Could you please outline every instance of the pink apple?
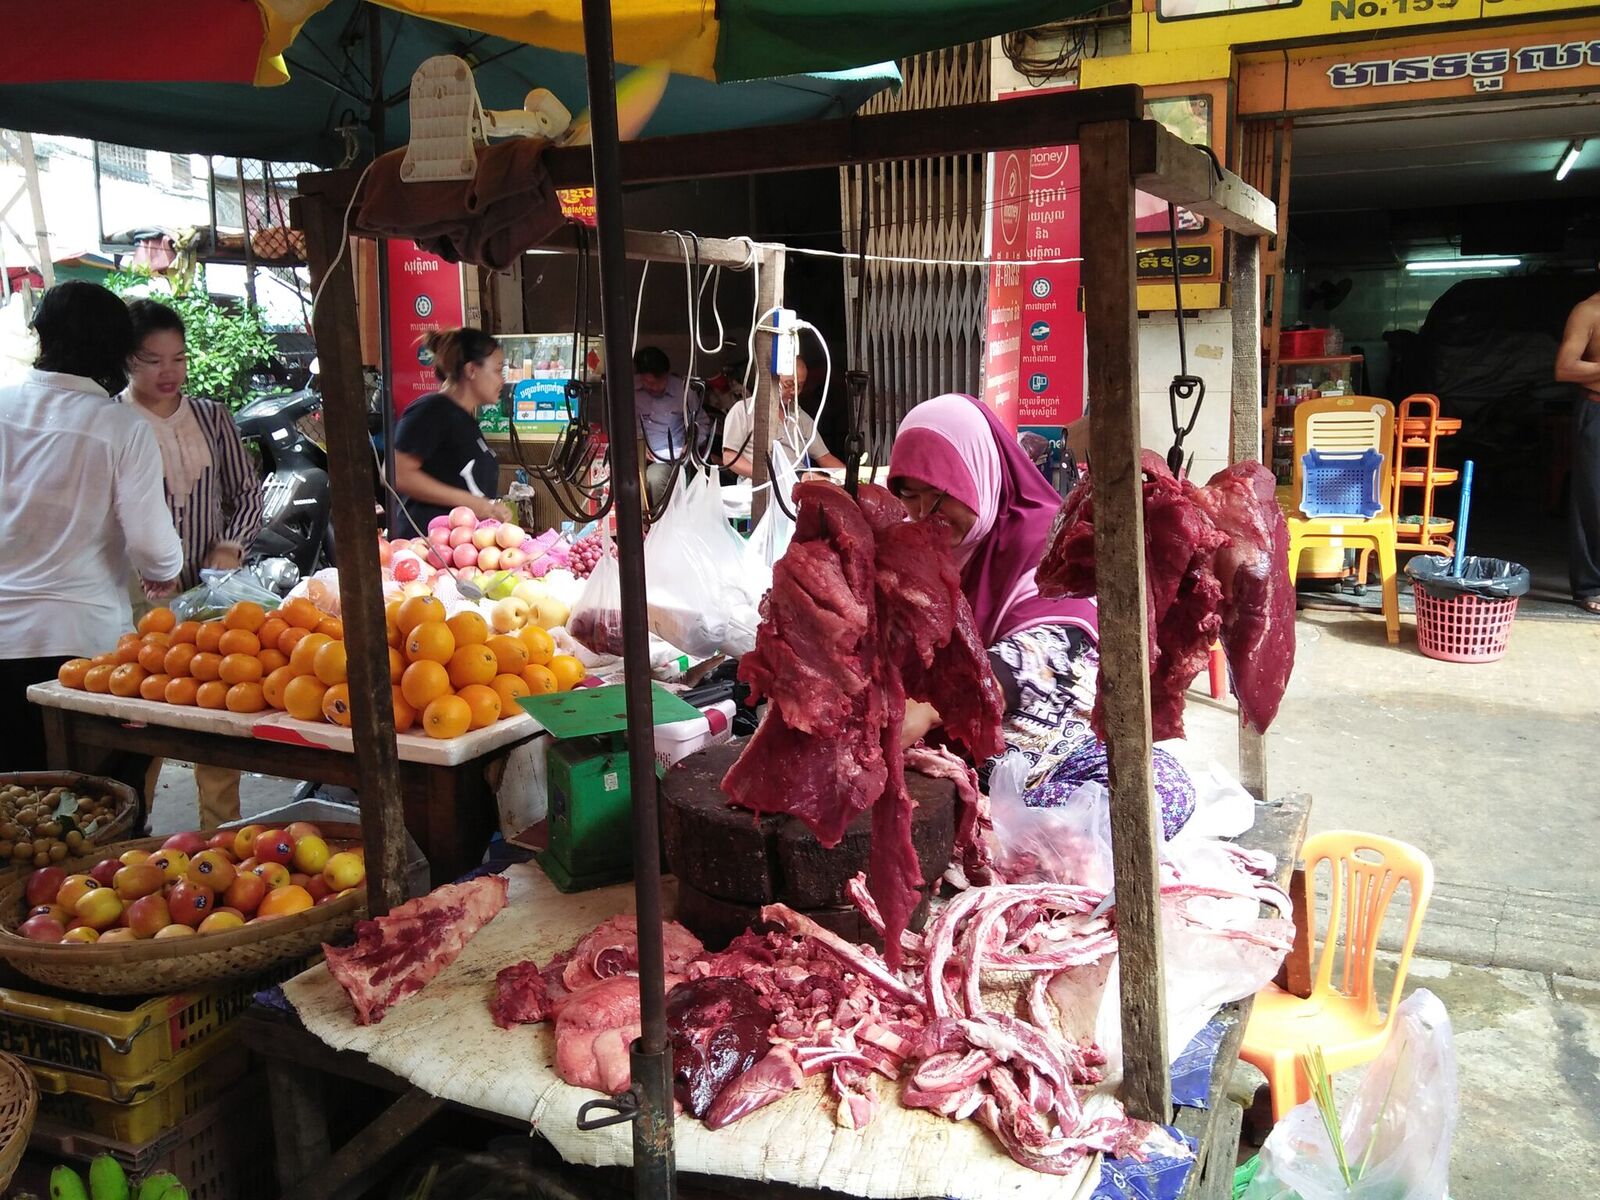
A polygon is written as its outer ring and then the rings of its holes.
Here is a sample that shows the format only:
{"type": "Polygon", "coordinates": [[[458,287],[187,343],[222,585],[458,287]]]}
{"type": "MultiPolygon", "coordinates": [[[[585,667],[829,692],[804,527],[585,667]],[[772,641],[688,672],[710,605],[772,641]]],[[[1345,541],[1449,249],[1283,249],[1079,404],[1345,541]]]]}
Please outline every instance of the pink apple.
{"type": "Polygon", "coordinates": [[[502,562],[502,551],[492,544],[479,549],[477,565],[481,571],[491,572],[499,569],[502,562]]]}
{"type": "Polygon", "coordinates": [[[170,836],[162,845],[162,849],[177,850],[192,857],[207,848],[207,838],[196,832],[184,831],[170,836]]]}
{"type": "Polygon", "coordinates": [[[420,579],[423,570],[422,561],[411,554],[407,553],[395,557],[392,566],[392,573],[395,580],[402,583],[411,582],[420,579]]]}
{"type": "MultiPolygon", "coordinates": [[[[503,570],[516,570],[525,565],[529,557],[520,549],[513,548],[501,551],[499,557],[499,568],[503,570]]],[[[480,566],[484,562],[480,554],[480,566]]]]}
{"type": "Polygon", "coordinates": [[[452,569],[450,573],[457,579],[462,581],[473,582],[477,573],[475,567],[457,567],[452,569]]]}
{"type": "Polygon", "coordinates": [[[520,547],[527,538],[525,531],[518,525],[507,523],[499,526],[495,532],[495,541],[502,549],[509,549],[515,547],[520,547]]]}
{"type": "Polygon", "coordinates": [[[496,545],[496,529],[481,525],[473,532],[471,540],[473,545],[480,550],[496,545]]]}
{"type": "Polygon", "coordinates": [[[475,527],[477,519],[472,509],[466,506],[457,506],[448,514],[449,526],[471,528],[475,527]]]}
{"type": "Polygon", "coordinates": [[[455,546],[452,552],[451,560],[456,567],[471,567],[476,564],[478,556],[478,549],[469,543],[463,543],[455,546]]]}
{"type": "Polygon", "coordinates": [[[453,548],[465,544],[471,544],[475,532],[471,527],[461,526],[452,527],[448,540],[448,545],[453,548]]]}
{"type": "Polygon", "coordinates": [[[449,528],[451,523],[451,518],[449,514],[442,514],[432,518],[428,523],[427,530],[430,534],[437,528],[449,528]]]}
{"type": "Polygon", "coordinates": [[[437,546],[449,546],[452,530],[447,526],[429,529],[426,543],[437,546]]]}

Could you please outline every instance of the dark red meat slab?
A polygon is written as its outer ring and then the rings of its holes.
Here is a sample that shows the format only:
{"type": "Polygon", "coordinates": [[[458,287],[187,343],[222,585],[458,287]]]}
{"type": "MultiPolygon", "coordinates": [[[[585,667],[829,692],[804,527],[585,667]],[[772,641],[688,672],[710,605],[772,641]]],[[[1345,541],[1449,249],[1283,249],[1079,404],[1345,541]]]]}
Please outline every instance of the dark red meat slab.
{"type": "Polygon", "coordinates": [[[681,982],[666,998],[666,1017],[671,1042],[675,1096],[694,1117],[705,1117],[724,1088],[757,1063],[768,1051],[767,1029],[771,1019],[758,992],[746,983],[730,977],[708,977],[681,982]]]}

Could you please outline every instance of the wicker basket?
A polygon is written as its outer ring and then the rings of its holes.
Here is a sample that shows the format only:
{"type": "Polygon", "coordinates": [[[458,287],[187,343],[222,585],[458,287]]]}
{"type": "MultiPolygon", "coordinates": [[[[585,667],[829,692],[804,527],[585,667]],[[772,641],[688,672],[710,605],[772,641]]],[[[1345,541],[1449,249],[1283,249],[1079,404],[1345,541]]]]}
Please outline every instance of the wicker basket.
{"type": "Polygon", "coordinates": [[[28,1145],[38,1106],[37,1085],[31,1072],[21,1060],[9,1054],[0,1053],[0,1193],[8,1187],[28,1145]]]}
{"type": "Polygon", "coordinates": [[[123,840],[132,828],[139,806],[139,796],[129,785],[113,779],[70,771],[0,773],[0,788],[16,785],[32,788],[68,787],[76,791],[92,791],[115,797],[118,801],[113,819],[87,839],[88,845],[97,847],[123,840]]]}
{"type": "MultiPolygon", "coordinates": [[[[302,957],[347,932],[366,912],[364,888],[303,912],[226,932],[179,939],[155,939],[106,945],[66,945],[31,941],[15,931],[25,917],[25,879],[17,879],[0,892],[0,955],[19,972],[48,986],[91,995],[144,995],[169,993],[240,977],[258,975],[287,960],[302,957]]],[[[165,839],[127,841],[61,865],[69,870],[86,872],[97,863],[133,849],[157,850],[165,839]]],[[[359,842],[360,830],[355,824],[322,824],[322,831],[331,843],[359,842]]]]}

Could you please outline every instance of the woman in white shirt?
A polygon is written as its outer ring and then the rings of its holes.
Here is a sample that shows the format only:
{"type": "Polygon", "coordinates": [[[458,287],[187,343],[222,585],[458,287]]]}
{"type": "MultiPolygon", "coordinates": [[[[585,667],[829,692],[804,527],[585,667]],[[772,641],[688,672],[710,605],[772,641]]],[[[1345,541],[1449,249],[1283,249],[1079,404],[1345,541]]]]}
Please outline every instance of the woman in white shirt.
{"type": "Polygon", "coordinates": [[[0,721],[7,734],[0,770],[26,770],[46,767],[42,717],[24,696],[29,685],[54,678],[63,661],[108,652],[133,621],[126,579],[130,564],[154,593],[173,591],[183,565],[182,546],[165,503],[160,450],[144,418],[111,398],[127,384],[127,364],[136,342],[125,303],[104,287],[71,281],[51,289],[43,297],[31,323],[40,343],[34,369],[16,386],[0,388],[0,721]]]}

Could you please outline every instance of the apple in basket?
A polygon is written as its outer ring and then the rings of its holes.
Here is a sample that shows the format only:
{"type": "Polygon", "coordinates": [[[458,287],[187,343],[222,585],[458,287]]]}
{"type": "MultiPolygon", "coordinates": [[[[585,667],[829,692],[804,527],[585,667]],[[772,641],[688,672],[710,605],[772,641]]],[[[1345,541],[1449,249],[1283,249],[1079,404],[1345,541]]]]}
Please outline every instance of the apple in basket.
{"type": "Polygon", "coordinates": [[[481,550],[497,545],[496,536],[501,524],[491,519],[480,523],[472,533],[471,542],[475,548],[481,550]]]}
{"type": "Polygon", "coordinates": [[[475,566],[478,556],[478,550],[468,542],[453,547],[451,558],[453,565],[459,568],[467,568],[475,566]]]}
{"type": "Polygon", "coordinates": [[[199,833],[191,831],[173,834],[162,845],[163,849],[179,850],[192,858],[207,848],[207,838],[199,833]]]}
{"type": "Polygon", "coordinates": [[[90,876],[102,886],[110,887],[117,872],[121,867],[120,860],[110,859],[96,864],[89,872],[90,876]]]}
{"type": "Polygon", "coordinates": [[[464,545],[471,545],[474,532],[474,528],[467,526],[455,526],[451,530],[446,544],[452,548],[464,545]]]}
{"type": "Polygon", "coordinates": [[[67,877],[66,871],[59,867],[52,866],[37,869],[30,874],[25,889],[28,906],[47,905],[54,904],[62,884],[67,877]]]}
{"type": "Polygon", "coordinates": [[[441,514],[430,519],[426,530],[431,534],[434,530],[439,528],[448,529],[451,524],[451,518],[449,514],[441,514]]]}
{"type": "Polygon", "coordinates": [[[55,943],[60,941],[66,932],[62,923],[52,916],[40,915],[29,918],[20,925],[18,931],[22,936],[34,941],[55,943]]]}
{"type": "Polygon", "coordinates": [[[448,514],[449,526],[473,528],[477,521],[476,515],[471,508],[464,506],[457,506],[448,514]]]}
{"type": "Polygon", "coordinates": [[[510,523],[506,523],[499,526],[495,531],[495,543],[503,549],[520,548],[527,539],[527,534],[520,526],[510,523]]]}

